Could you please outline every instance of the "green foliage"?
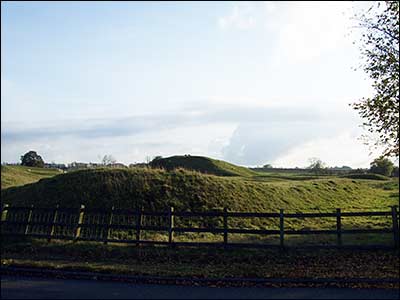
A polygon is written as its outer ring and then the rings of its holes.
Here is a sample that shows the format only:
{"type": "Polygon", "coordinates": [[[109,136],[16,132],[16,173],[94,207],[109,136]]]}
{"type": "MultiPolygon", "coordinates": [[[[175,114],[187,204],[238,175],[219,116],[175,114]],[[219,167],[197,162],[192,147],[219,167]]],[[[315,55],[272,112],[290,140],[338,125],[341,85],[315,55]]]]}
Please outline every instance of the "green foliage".
{"type": "Polygon", "coordinates": [[[380,174],[386,176],[391,176],[394,166],[394,165],[389,159],[385,158],[376,158],[371,164],[370,171],[371,173],[380,174]]]}
{"type": "Polygon", "coordinates": [[[41,156],[39,155],[34,151],[30,151],[21,156],[21,165],[26,166],[36,167],[43,168],[44,166],[44,162],[41,156]]]}
{"type": "Polygon", "coordinates": [[[311,170],[313,173],[318,174],[324,174],[326,170],[326,164],[319,159],[317,158],[310,158],[309,160],[310,164],[307,168],[311,170]]]}
{"type": "Polygon", "coordinates": [[[366,119],[365,125],[371,133],[377,133],[379,137],[374,145],[383,145],[385,148],[383,155],[399,157],[399,51],[399,1],[387,1],[383,2],[377,1],[370,9],[367,14],[362,14],[360,22],[361,27],[365,29],[365,33],[363,34],[361,51],[365,61],[363,69],[373,80],[374,95],[370,98],[364,98],[359,102],[353,104],[353,108],[356,109],[362,118],[366,119]],[[370,16],[374,11],[375,5],[379,6],[381,4],[385,5],[383,12],[370,16]]]}
{"type": "Polygon", "coordinates": [[[399,167],[397,166],[396,165],[393,169],[391,176],[394,177],[399,177],[399,167]]]}

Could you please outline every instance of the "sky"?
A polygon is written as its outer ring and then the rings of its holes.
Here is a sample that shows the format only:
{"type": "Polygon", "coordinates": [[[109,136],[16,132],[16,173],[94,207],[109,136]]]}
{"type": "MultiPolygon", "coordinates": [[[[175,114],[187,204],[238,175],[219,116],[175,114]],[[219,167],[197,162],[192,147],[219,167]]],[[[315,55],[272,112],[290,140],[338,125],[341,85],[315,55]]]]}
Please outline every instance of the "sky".
{"type": "Polygon", "coordinates": [[[98,162],[108,153],[124,164],[143,162],[150,157],[189,154],[207,156],[246,166],[260,166],[268,163],[276,167],[305,167],[311,157],[317,157],[330,166],[368,167],[379,152],[366,146],[360,137],[367,132],[359,126],[364,122],[348,104],[372,95],[371,79],[359,68],[361,61],[359,47],[352,42],[359,40],[359,33],[352,18],[355,12],[370,6],[367,2],[76,2],[23,2],[1,1],[1,162],[18,162],[21,155],[31,150],[37,151],[46,162],[68,163],[73,162],[98,162]]]}

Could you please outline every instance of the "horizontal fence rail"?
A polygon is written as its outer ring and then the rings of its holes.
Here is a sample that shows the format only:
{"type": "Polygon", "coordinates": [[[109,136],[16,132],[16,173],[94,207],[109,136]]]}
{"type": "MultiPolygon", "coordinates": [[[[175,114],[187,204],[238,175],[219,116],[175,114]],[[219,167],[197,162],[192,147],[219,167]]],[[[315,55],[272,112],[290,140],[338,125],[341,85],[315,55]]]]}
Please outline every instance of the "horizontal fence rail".
{"type": "MultiPolygon", "coordinates": [[[[50,208],[30,206],[18,207],[4,204],[1,211],[1,236],[25,236],[39,238],[46,238],[49,242],[53,239],[60,239],[78,241],[96,241],[106,243],[133,243],[137,245],[144,244],[195,246],[249,247],[264,248],[274,247],[285,248],[285,235],[325,235],[336,236],[336,243],[332,245],[315,245],[311,247],[343,248],[343,234],[392,234],[392,243],[390,247],[399,248],[399,213],[396,206],[392,206],[390,211],[362,212],[342,212],[340,207],[333,212],[313,213],[285,213],[283,209],[276,213],[231,212],[225,209],[218,211],[194,212],[176,211],[171,207],[165,211],[145,211],[141,209],[119,209],[113,207],[109,209],[89,209],[82,205],[78,208],[63,208],[58,206],[50,208]],[[382,228],[342,228],[342,218],[361,217],[387,217],[390,221],[390,227],[382,228]],[[314,229],[304,228],[295,230],[285,227],[285,220],[302,220],[308,218],[331,218],[335,224],[335,229],[314,229]],[[279,236],[279,244],[241,243],[229,241],[229,234],[272,235],[279,236]],[[275,228],[255,228],[234,227],[229,226],[229,221],[244,218],[255,218],[272,220],[276,223],[275,228]],[[184,233],[201,233],[220,234],[223,242],[209,242],[179,241],[174,239],[175,235],[184,233]],[[147,240],[143,238],[146,232],[160,233],[163,240],[147,240]],[[192,226],[193,221],[198,226],[192,226]]],[[[346,245],[350,248],[357,248],[357,245],[346,245]]],[[[380,245],[373,245],[374,248],[380,245]]]]}

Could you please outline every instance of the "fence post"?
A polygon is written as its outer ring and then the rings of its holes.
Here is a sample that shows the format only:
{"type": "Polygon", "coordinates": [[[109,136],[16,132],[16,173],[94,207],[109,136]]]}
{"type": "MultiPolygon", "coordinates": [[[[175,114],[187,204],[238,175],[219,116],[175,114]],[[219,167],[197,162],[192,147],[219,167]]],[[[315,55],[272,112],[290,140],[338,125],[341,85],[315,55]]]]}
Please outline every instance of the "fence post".
{"type": "Polygon", "coordinates": [[[5,221],[3,222],[7,221],[7,216],[8,212],[9,204],[4,204],[2,209],[1,220],[1,221],[5,221]]]}
{"type": "Polygon", "coordinates": [[[140,245],[139,240],[140,242],[140,235],[142,219],[142,209],[137,209],[136,217],[137,215],[136,222],[136,245],[138,246],[140,245]]]}
{"type": "Polygon", "coordinates": [[[174,211],[174,207],[170,206],[169,209],[168,213],[169,221],[168,226],[169,224],[168,231],[168,243],[171,244],[173,243],[173,236],[174,218],[174,214],[173,216],[174,211]]]}
{"type": "Polygon", "coordinates": [[[338,208],[336,210],[336,222],[337,240],[337,244],[340,248],[342,245],[342,240],[341,223],[341,210],[342,209],[338,208]]]}
{"type": "Polygon", "coordinates": [[[75,241],[80,237],[81,231],[81,225],[83,224],[84,214],[85,206],[83,205],[81,205],[79,212],[79,216],[78,223],[76,229],[76,231],[74,241],[75,241]]]}
{"type": "Polygon", "coordinates": [[[280,246],[283,250],[284,246],[284,210],[282,209],[280,209],[280,246]]]}
{"type": "Polygon", "coordinates": [[[49,242],[51,241],[51,237],[54,235],[55,229],[55,224],[57,221],[58,217],[58,213],[59,205],[57,204],[54,212],[52,224],[50,228],[50,231],[49,236],[47,240],[49,242]]]}
{"type": "Polygon", "coordinates": [[[25,235],[29,235],[28,234],[30,227],[30,223],[32,220],[32,216],[34,205],[32,204],[30,209],[29,212],[27,223],[25,230],[25,235]]]}
{"type": "Polygon", "coordinates": [[[225,249],[228,243],[228,221],[227,208],[224,208],[223,213],[223,221],[224,231],[223,236],[224,240],[223,241],[225,249]]]}
{"type": "Polygon", "coordinates": [[[114,210],[114,206],[112,206],[111,210],[108,224],[106,224],[106,233],[105,238],[103,242],[105,244],[109,243],[108,242],[108,240],[110,236],[111,231],[110,226],[112,225],[114,210]]]}
{"type": "Polygon", "coordinates": [[[391,209],[392,215],[392,219],[393,235],[395,249],[399,247],[399,228],[397,216],[397,210],[396,206],[392,206],[391,209]]]}

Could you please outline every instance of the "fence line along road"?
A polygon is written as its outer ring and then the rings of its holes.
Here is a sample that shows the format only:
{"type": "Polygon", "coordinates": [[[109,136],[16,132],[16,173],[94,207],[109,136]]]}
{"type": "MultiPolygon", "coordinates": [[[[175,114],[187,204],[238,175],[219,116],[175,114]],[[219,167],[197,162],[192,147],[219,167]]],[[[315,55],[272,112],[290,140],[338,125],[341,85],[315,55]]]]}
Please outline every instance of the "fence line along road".
{"type": "Polygon", "coordinates": [[[313,234],[336,235],[336,244],[330,245],[313,245],[312,247],[327,248],[363,248],[359,245],[343,245],[343,234],[369,234],[373,233],[382,234],[392,234],[392,242],[391,246],[379,245],[371,245],[362,247],[365,248],[390,247],[399,249],[399,213],[396,206],[392,206],[390,211],[344,212],[339,208],[330,213],[285,213],[283,209],[276,213],[230,212],[225,208],[220,211],[188,212],[176,211],[171,207],[166,211],[145,211],[141,209],[120,209],[113,207],[109,209],[88,209],[83,205],[79,208],[63,208],[58,205],[52,208],[47,207],[23,206],[10,206],[6,204],[2,207],[1,216],[2,236],[25,236],[39,238],[46,238],[50,243],[51,239],[98,241],[106,244],[110,242],[145,244],[153,244],[191,246],[251,247],[258,248],[286,248],[285,241],[285,235],[308,235],[313,234]],[[285,229],[285,219],[303,219],[305,218],[332,218],[336,223],[336,228],[316,230],[306,229],[297,230],[285,229]],[[390,228],[364,228],[342,229],[342,217],[376,217],[379,216],[392,219],[390,228]],[[229,220],[234,220],[240,218],[276,219],[279,228],[273,229],[263,229],[233,228],[228,226],[229,220]],[[229,234],[242,234],[279,235],[279,244],[269,244],[229,242],[229,234]],[[174,241],[174,233],[203,233],[222,234],[223,242],[184,242],[174,241]],[[146,240],[142,239],[143,232],[163,232],[166,236],[166,240],[146,240]],[[203,218],[196,222],[204,227],[191,226],[193,218],[203,218]],[[181,221],[178,225],[175,218],[179,218],[186,221],[181,221]],[[204,221],[208,218],[214,218],[214,221],[204,221]]]}

